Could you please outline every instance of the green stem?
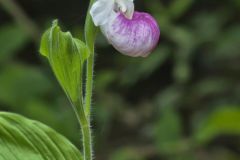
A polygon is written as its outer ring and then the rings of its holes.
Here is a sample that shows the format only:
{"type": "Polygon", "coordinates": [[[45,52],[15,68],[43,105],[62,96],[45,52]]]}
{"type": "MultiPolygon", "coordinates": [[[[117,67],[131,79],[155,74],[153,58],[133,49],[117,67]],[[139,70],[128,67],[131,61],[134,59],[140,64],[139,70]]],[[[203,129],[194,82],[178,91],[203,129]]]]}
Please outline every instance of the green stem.
{"type": "MultiPolygon", "coordinates": [[[[93,81],[94,61],[94,45],[95,39],[97,32],[96,28],[93,23],[91,17],[89,13],[90,8],[95,0],[90,0],[90,2],[87,14],[85,25],[85,38],[86,44],[90,52],[90,56],[87,60],[86,77],[86,91],[85,89],[86,95],[85,93],[84,108],[82,101],[81,96],[74,105],[74,109],[77,114],[78,119],[81,126],[82,133],[83,139],[83,146],[84,160],[92,160],[92,152],[93,154],[92,145],[91,128],[90,123],[90,119],[91,101],[92,97],[93,81]]],[[[82,90],[82,88],[79,89],[82,90]]]]}
{"type": "Polygon", "coordinates": [[[91,133],[90,124],[88,123],[85,124],[87,125],[83,125],[82,128],[83,141],[84,147],[84,160],[92,160],[92,142],[91,133]]]}
{"type": "Polygon", "coordinates": [[[83,153],[84,157],[83,160],[92,160],[92,142],[91,133],[90,122],[87,118],[84,111],[84,107],[83,107],[81,99],[77,100],[79,101],[73,102],[73,105],[72,103],[75,112],[78,119],[78,121],[81,127],[82,137],[83,149],[83,153]]]}
{"type": "Polygon", "coordinates": [[[86,89],[85,104],[85,110],[86,116],[90,118],[91,104],[92,95],[93,83],[93,78],[94,62],[94,52],[92,52],[92,53],[87,61],[87,66],[86,85],[86,89]]]}
{"type": "Polygon", "coordinates": [[[37,26],[25,13],[18,5],[14,0],[0,0],[0,2],[5,10],[11,15],[23,30],[27,33],[37,42],[38,42],[40,36],[40,32],[38,27],[37,26]]]}
{"type": "Polygon", "coordinates": [[[85,24],[85,40],[90,52],[90,56],[87,60],[87,64],[86,81],[86,88],[85,93],[86,91],[85,98],[85,112],[87,117],[90,118],[91,104],[92,95],[93,85],[93,81],[94,63],[94,44],[97,32],[97,30],[92,21],[91,17],[89,13],[90,8],[92,5],[94,1],[95,0],[90,0],[89,8],[88,11],[85,24]]]}
{"type": "Polygon", "coordinates": [[[86,44],[90,52],[90,56],[87,60],[86,77],[86,88],[85,93],[86,91],[84,102],[84,106],[83,108],[82,95],[82,88],[80,88],[81,96],[77,101],[77,102],[72,105],[74,109],[77,114],[78,119],[81,126],[82,135],[83,139],[83,148],[84,160],[92,160],[92,152],[93,154],[92,145],[91,128],[90,123],[90,119],[91,101],[92,97],[93,81],[94,60],[94,45],[96,34],[96,28],[93,23],[91,19],[91,17],[89,13],[90,8],[94,1],[95,0],[90,0],[89,8],[87,14],[85,25],[85,38],[86,44]]]}

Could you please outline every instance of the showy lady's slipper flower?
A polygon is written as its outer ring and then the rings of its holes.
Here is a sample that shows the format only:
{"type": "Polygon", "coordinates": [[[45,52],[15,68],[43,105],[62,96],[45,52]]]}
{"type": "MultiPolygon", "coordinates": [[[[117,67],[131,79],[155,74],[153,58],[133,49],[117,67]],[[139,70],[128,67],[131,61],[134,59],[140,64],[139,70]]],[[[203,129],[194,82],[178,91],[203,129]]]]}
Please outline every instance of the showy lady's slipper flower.
{"type": "Polygon", "coordinates": [[[134,57],[139,57],[137,56],[146,57],[154,49],[158,42],[160,36],[160,32],[159,27],[155,19],[151,15],[147,13],[134,11],[134,7],[133,0],[97,0],[92,6],[90,11],[93,21],[95,25],[100,27],[103,33],[110,43],[120,52],[126,55],[134,57]]]}

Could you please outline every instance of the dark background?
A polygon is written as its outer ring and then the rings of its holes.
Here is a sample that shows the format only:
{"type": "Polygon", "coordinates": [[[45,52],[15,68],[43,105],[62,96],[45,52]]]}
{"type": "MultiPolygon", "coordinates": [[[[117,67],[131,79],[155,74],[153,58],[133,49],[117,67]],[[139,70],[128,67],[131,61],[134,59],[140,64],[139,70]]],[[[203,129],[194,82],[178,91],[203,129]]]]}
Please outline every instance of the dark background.
{"type": "MultiPolygon", "coordinates": [[[[232,160],[240,160],[240,0],[234,0],[150,0],[135,0],[136,10],[151,13],[157,20],[161,29],[161,37],[158,47],[148,58],[133,58],[122,55],[112,48],[100,33],[97,40],[96,51],[94,93],[92,115],[92,125],[96,160],[232,160]]],[[[78,39],[83,37],[83,27],[88,1],[78,0],[15,0],[12,6],[9,0],[0,0],[0,109],[21,114],[27,117],[38,120],[50,126],[67,137],[80,148],[80,131],[71,107],[53,75],[47,61],[38,52],[40,36],[42,32],[50,26],[53,19],[59,19],[61,26],[66,30],[70,30],[78,39]]]]}

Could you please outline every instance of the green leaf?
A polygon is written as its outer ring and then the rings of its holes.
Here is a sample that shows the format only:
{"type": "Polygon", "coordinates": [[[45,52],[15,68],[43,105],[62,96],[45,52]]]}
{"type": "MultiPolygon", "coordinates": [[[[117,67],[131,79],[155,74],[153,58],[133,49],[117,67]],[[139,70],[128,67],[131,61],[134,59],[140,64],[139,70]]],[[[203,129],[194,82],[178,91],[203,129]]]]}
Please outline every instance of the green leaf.
{"type": "Polygon", "coordinates": [[[16,114],[4,112],[0,112],[0,160],[18,160],[22,159],[27,160],[82,160],[82,156],[76,147],[65,138],[52,129],[45,125],[39,122],[27,119],[22,116],[16,114]]]}
{"type": "Polygon", "coordinates": [[[195,133],[194,135],[195,141],[196,139],[199,144],[205,144],[210,141],[214,138],[220,135],[240,135],[240,124],[239,126],[240,118],[240,109],[239,107],[235,107],[227,106],[217,110],[204,119],[203,122],[201,122],[199,127],[197,128],[195,133]]]}
{"type": "Polygon", "coordinates": [[[88,49],[85,44],[81,41],[75,38],[73,38],[70,32],[62,32],[58,25],[57,21],[54,21],[52,27],[44,33],[41,42],[40,52],[42,55],[47,57],[56,76],[60,84],[70,99],[74,101],[81,95],[82,73],[83,64],[88,57],[89,53],[88,49]]]}

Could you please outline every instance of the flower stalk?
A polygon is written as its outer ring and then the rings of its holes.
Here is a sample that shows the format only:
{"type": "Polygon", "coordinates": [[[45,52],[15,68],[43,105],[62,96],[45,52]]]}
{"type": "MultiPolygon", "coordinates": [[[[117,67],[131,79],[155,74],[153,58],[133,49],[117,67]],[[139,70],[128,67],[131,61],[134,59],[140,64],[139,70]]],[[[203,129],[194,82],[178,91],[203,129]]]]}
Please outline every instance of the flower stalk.
{"type": "Polygon", "coordinates": [[[83,150],[83,160],[92,160],[92,152],[93,154],[92,147],[92,142],[91,133],[90,122],[88,118],[86,117],[83,105],[82,106],[81,100],[77,100],[79,101],[73,102],[73,108],[75,112],[79,123],[81,127],[82,138],[83,150]]]}
{"type": "MultiPolygon", "coordinates": [[[[86,81],[84,103],[84,107],[82,106],[76,106],[76,108],[82,108],[82,109],[78,111],[79,122],[81,126],[83,147],[84,160],[92,160],[93,158],[92,138],[91,131],[90,117],[91,105],[92,96],[93,84],[94,61],[94,46],[95,38],[97,33],[96,28],[93,23],[91,17],[89,13],[89,11],[94,1],[95,0],[90,0],[89,7],[87,14],[84,31],[85,31],[85,40],[86,46],[87,46],[90,53],[90,55],[87,60],[86,73],[86,81]]],[[[80,103],[79,102],[76,105],[82,104],[80,103]]]]}
{"type": "Polygon", "coordinates": [[[86,80],[85,97],[85,101],[84,99],[85,105],[85,113],[88,118],[90,118],[91,102],[92,98],[93,82],[94,64],[94,44],[97,33],[97,30],[93,23],[91,16],[89,13],[89,11],[91,7],[94,2],[94,0],[90,0],[89,6],[86,19],[85,26],[84,31],[85,29],[85,41],[90,53],[90,55],[88,59],[87,58],[86,76],[86,80]]]}

